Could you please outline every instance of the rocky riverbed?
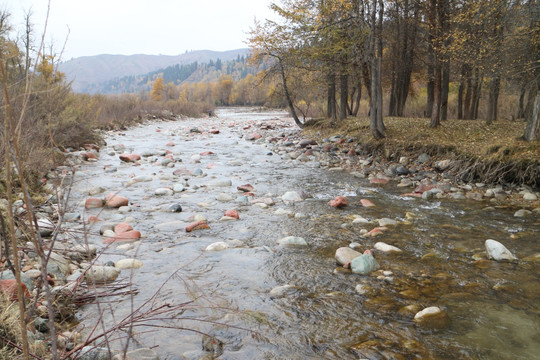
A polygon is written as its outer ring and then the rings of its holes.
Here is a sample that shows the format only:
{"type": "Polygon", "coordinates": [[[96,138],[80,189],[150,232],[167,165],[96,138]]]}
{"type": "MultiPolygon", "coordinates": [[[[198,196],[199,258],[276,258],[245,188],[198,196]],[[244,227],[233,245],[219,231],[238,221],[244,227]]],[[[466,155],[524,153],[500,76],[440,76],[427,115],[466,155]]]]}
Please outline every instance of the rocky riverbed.
{"type": "MultiPolygon", "coordinates": [[[[354,140],[341,135],[326,139],[306,138],[283,113],[221,108],[217,118],[150,123],[126,131],[108,133],[105,147],[70,153],[71,160],[77,169],[63,238],[74,246],[88,245],[99,254],[92,270],[87,272],[88,260],[80,259],[71,263],[63,276],[73,278],[84,276],[87,283],[132,282],[132,292],[117,297],[100,297],[100,306],[85,306],[77,315],[86,336],[99,316],[106,328],[125,318],[136,309],[150,317],[143,327],[135,327],[129,348],[159,359],[199,359],[216,357],[236,359],[288,358],[353,359],[459,358],[524,359],[539,358],[540,314],[539,310],[540,212],[537,192],[525,186],[515,188],[458,182],[452,175],[452,161],[419,154],[390,161],[374,156],[360,156],[354,140]],[[160,320],[150,316],[161,306],[175,308],[160,320]]],[[[122,348],[121,341],[111,345],[116,352],[122,348]]],[[[125,338],[125,332],[112,335],[125,338]]]]}

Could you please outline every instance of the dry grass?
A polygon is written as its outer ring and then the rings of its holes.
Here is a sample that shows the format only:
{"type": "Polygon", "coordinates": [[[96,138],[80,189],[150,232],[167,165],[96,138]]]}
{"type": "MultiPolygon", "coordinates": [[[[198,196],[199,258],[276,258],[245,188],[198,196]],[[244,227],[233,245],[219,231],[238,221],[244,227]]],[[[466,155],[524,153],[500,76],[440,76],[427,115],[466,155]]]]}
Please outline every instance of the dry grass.
{"type": "Polygon", "coordinates": [[[433,129],[429,127],[429,119],[417,118],[384,118],[387,129],[387,137],[379,141],[373,140],[369,127],[369,118],[349,118],[332,127],[328,121],[319,121],[313,126],[306,128],[306,134],[313,136],[327,137],[339,134],[358,139],[358,143],[378,146],[382,144],[393,149],[436,147],[449,150],[457,155],[463,155],[470,158],[478,158],[482,160],[515,161],[540,161],[540,141],[528,143],[520,139],[524,131],[525,123],[520,121],[500,120],[488,126],[482,120],[450,120],[443,122],[440,127],[433,129]]]}

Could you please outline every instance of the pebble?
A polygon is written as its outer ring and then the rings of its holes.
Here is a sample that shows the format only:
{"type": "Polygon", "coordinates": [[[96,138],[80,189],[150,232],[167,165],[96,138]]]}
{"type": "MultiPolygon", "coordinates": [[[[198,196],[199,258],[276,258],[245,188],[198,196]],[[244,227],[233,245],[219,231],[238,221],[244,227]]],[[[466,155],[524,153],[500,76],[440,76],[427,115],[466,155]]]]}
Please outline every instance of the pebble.
{"type": "Polygon", "coordinates": [[[280,246],[306,246],[308,245],[305,239],[301,237],[292,236],[288,236],[279,240],[278,242],[280,246]]]}
{"type": "Polygon", "coordinates": [[[294,293],[298,291],[298,288],[292,285],[286,284],[287,285],[278,286],[272,289],[269,293],[270,298],[274,299],[278,298],[282,298],[286,296],[294,293]]]}
{"type": "Polygon", "coordinates": [[[119,275],[121,270],[114,267],[109,266],[105,266],[93,265],[86,271],[85,276],[86,281],[90,283],[94,282],[97,283],[107,283],[116,280],[119,275]]]}
{"type": "Polygon", "coordinates": [[[398,222],[395,220],[387,218],[380,218],[382,219],[378,219],[379,226],[382,227],[389,226],[393,226],[398,225],[398,222]]]}
{"type": "Polygon", "coordinates": [[[376,270],[380,267],[378,263],[370,253],[364,254],[356,258],[351,261],[351,269],[353,273],[357,274],[366,275],[376,270]]]}
{"type": "Polygon", "coordinates": [[[228,202],[234,200],[234,197],[230,194],[225,193],[221,193],[215,198],[219,201],[224,202],[228,202]]]}
{"type": "Polygon", "coordinates": [[[297,191],[289,191],[280,197],[284,201],[294,202],[298,202],[303,201],[302,197],[300,195],[297,191]]]}
{"type": "Polygon", "coordinates": [[[532,212],[526,209],[520,209],[514,213],[514,217],[524,217],[529,215],[533,213],[532,212]]]}
{"type": "Polygon", "coordinates": [[[357,251],[356,251],[349,247],[341,247],[336,250],[335,255],[336,262],[340,265],[344,265],[350,263],[357,257],[361,256],[363,254],[357,251]]]}
{"type": "Polygon", "coordinates": [[[221,251],[230,248],[230,246],[228,243],[224,242],[218,242],[210,244],[206,247],[205,251],[221,251]]]}
{"type": "Polygon", "coordinates": [[[232,186],[232,181],[230,180],[218,180],[216,181],[210,182],[208,186],[213,187],[227,187],[232,186]]]}
{"type": "Polygon", "coordinates": [[[436,306],[432,306],[424,309],[416,314],[414,317],[414,322],[419,326],[424,328],[435,329],[441,329],[446,327],[449,323],[449,319],[446,313],[436,306]]]}
{"type": "Polygon", "coordinates": [[[386,253],[400,253],[403,251],[402,250],[394,246],[387,244],[383,242],[377,242],[374,246],[375,249],[386,253]]]}
{"type": "Polygon", "coordinates": [[[117,268],[122,270],[129,269],[137,269],[142,268],[143,264],[140,260],[134,259],[123,259],[116,261],[114,265],[116,269],[117,268]]]}

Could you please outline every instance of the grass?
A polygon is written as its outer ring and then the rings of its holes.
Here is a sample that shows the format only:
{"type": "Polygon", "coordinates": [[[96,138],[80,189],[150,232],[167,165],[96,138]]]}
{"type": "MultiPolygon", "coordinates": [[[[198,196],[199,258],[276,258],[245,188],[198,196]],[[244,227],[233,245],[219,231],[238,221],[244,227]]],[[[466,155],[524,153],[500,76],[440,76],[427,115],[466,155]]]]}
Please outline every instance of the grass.
{"type": "Polygon", "coordinates": [[[320,121],[304,130],[309,136],[326,137],[339,134],[357,139],[358,143],[377,146],[383,144],[387,147],[394,149],[417,148],[429,148],[433,147],[450,150],[456,155],[463,155],[467,157],[493,161],[540,161],[540,141],[527,143],[521,139],[526,124],[521,121],[499,120],[488,126],[482,120],[448,120],[443,122],[439,128],[429,128],[429,119],[419,118],[402,118],[388,117],[383,120],[387,128],[386,138],[378,141],[373,138],[370,131],[368,118],[349,118],[342,121],[338,121],[337,126],[331,126],[328,120],[320,121]]]}

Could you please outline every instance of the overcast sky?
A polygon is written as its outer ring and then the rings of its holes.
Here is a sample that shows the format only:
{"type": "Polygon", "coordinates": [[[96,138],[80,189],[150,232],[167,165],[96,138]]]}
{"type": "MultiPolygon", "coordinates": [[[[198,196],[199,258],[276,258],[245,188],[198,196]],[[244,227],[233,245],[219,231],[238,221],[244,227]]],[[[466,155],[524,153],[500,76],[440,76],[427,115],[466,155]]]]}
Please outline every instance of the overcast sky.
{"type": "MultiPolygon", "coordinates": [[[[220,51],[245,48],[246,33],[253,26],[255,17],[260,20],[273,16],[269,6],[272,0],[51,0],[51,6],[46,40],[47,44],[53,43],[55,52],[59,53],[68,35],[68,39],[62,60],[68,60],[73,57],[103,54],[156,54],[177,55],[186,51],[206,49],[220,51]]],[[[35,28],[41,35],[47,9],[47,0],[0,0],[0,4],[12,14],[11,23],[15,25],[23,23],[23,13],[32,7],[35,28]]]]}

